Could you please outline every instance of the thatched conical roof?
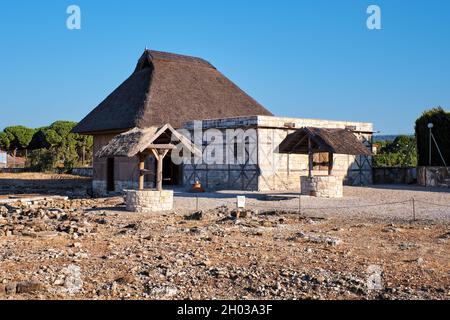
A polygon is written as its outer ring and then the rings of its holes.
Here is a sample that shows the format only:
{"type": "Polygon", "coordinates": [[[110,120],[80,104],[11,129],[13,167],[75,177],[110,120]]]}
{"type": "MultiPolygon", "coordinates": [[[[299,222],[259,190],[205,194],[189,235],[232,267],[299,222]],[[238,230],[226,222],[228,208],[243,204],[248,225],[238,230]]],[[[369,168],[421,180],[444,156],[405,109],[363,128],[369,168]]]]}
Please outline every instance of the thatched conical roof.
{"type": "Polygon", "coordinates": [[[272,114],[228,79],[209,63],[203,59],[192,57],[156,51],[146,50],[138,61],[136,68],[132,75],[115,90],[74,128],[73,133],[94,134],[106,132],[123,131],[136,127],[145,128],[171,123],[175,128],[180,128],[186,121],[209,119],[244,116],[268,115],[272,114]]]}

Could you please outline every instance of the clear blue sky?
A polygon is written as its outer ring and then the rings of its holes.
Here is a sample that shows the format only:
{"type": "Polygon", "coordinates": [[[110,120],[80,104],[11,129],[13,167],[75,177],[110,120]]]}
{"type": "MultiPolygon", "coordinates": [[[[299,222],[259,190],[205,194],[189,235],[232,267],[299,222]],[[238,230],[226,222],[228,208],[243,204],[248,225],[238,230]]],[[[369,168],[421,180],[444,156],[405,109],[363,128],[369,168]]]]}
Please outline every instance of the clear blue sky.
{"type": "Polygon", "coordinates": [[[154,49],[203,57],[276,115],[286,116],[374,122],[375,128],[385,134],[412,133],[414,121],[424,109],[439,105],[450,109],[450,0],[385,1],[375,0],[247,1],[218,0],[160,1],[145,0],[109,1],[76,0],[2,1],[0,8],[0,129],[12,124],[21,124],[33,127],[43,126],[60,119],[79,121],[116,87],[129,76],[145,46],[154,49]],[[366,26],[366,10],[369,4],[378,4],[382,11],[382,30],[369,31],[366,26]],[[82,30],[66,29],[66,7],[72,4],[80,5],[82,12],[82,30]]]}

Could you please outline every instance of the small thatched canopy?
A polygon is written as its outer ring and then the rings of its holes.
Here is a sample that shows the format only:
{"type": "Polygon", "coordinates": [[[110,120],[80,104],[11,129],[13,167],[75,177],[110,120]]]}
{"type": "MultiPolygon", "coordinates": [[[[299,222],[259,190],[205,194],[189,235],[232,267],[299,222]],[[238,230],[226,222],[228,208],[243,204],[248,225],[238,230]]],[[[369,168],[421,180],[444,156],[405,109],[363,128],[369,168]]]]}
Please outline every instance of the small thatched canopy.
{"type": "Polygon", "coordinates": [[[352,132],[346,129],[341,129],[335,128],[331,129],[310,127],[305,127],[290,134],[283,140],[279,147],[279,153],[300,154],[309,154],[308,141],[310,138],[312,153],[319,153],[326,152],[338,154],[361,155],[371,155],[371,153],[366,146],[364,146],[352,132]]]}
{"type": "Polygon", "coordinates": [[[100,158],[113,157],[132,157],[143,153],[150,154],[149,149],[156,148],[173,149],[175,148],[174,141],[178,141],[194,154],[201,154],[201,151],[198,150],[188,138],[179,133],[170,125],[167,124],[159,128],[157,127],[152,127],[144,129],[135,128],[124,133],[120,134],[115,137],[105,146],[96,153],[95,156],[100,158]]]}
{"type": "Polygon", "coordinates": [[[132,75],[116,89],[73,129],[73,133],[90,134],[98,134],[108,132],[122,132],[136,127],[141,128],[158,127],[170,122],[176,128],[181,128],[184,123],[188,121],[242,116],[273,115],[205,60],[198,58],[156,51],[146,50],[140,58],[132,75]]]}

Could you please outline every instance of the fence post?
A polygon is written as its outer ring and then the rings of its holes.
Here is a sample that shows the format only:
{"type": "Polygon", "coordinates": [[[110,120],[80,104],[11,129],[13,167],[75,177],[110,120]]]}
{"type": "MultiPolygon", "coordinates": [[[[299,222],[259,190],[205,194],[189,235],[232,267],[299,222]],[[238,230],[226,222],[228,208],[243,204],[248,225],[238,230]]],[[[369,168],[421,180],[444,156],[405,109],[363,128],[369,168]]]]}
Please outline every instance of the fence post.
{"type": "Polygon", "coordinates": [[[301,193],[299,193],[298,202],[298,214],[301,215],[301,193]]]}
{"type": "Polygon", "coordinates": [[[415,204],[415,200],[416,199],[412,198],[412,206],[413,220],[415,223],[416,219],[415,204]]]}

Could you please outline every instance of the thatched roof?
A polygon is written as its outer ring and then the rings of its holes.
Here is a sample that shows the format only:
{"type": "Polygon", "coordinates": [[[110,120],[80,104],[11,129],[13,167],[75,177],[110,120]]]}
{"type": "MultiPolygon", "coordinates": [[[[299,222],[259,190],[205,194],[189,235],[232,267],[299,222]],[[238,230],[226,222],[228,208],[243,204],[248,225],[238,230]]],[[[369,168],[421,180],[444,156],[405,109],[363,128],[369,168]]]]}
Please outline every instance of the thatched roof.
{"type": "Polygon", "coordinates": [[[140,58],[132,75],[115,90],[74,128],[73,133],[93,134],[105,132],[125,131],[135,127],[146,128],[170,123],[176,128],[181,128],[186,121],[231,117],[263,115],[273,115],[228,79],[205,60],[198,58],[156,51],[146,50],[140,58]]]}
{"type": "Polygon", "coordinates": [[[185,148],[189,150],[194,154],[201,155],[201,151],[193,145],[189,139],[179,133],[170,125],[167,124],[159,128],[157,127],[152,127],[144,129],[134,128],[126,132],[116,136],[105,146],[98,151],[94,156],[99,158],[114,157],[132,157],[140,153],[149,153],[148,148],[161,147],[172,149],[175,147],[174,142],[178,142],[183,144],[185,148]]]}
{"type": "Polygon", "coordinates": [[[371,155],[371,153],[365,145],[360,141],[358,139],[354,133],[346,129],[333,129],[309,127],[305,127],[288,135],[282,142],[279,147],[279,153],[308,154],[308,136],[311,140],[312,144],[312,149],[314,153],[329,152],[338,154],[361,155],[371,155]]]}

